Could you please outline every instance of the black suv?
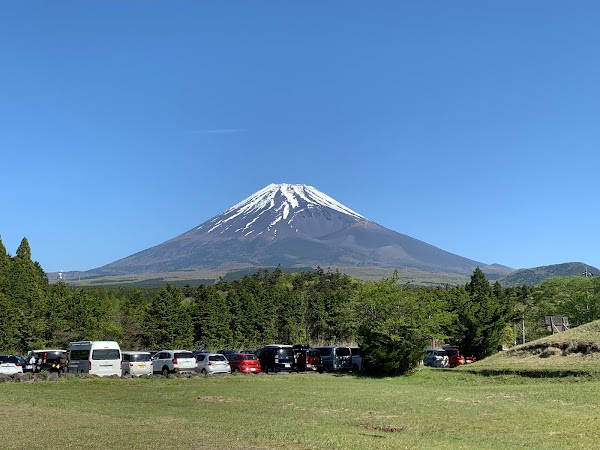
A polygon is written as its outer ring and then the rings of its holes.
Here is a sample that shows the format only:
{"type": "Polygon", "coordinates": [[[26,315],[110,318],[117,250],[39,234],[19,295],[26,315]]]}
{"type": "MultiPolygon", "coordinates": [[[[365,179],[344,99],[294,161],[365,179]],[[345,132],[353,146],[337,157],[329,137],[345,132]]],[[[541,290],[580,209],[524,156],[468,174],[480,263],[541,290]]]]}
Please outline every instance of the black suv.
{"type": "Polygon", "coordinates": [[[271,344],[257,350],[256,355],[260,361],[262,371],[266,373],[284,371],[296,371],[296,362],[293,347],[290,345],[271,344]]]}

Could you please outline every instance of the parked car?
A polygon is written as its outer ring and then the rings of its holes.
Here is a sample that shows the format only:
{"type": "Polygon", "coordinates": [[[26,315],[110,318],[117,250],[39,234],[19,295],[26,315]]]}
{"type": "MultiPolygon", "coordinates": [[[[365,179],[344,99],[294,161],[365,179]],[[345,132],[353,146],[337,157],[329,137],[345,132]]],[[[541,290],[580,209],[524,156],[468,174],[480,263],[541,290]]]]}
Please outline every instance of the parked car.
{"type": "Polygon", "coordinates": [[[122,375],[129,375],[136,376],[151,375],[153,372],[153,362],[151,358],[151,353],[146,351],[123,351],[122,354],[121,369],[122,375]]]}
{"type": "Polygon", "coordinates": [[[231,372],[236,373],[257,373],[261,372],[261,367],[259,359],[254,354],[238,353],[229,356],[228,360],[231,368],[231,372]]]}
{"type": "Polygon", "coordinates": [[[14,355],[17,359],[21,365],[23,369],[23,372],[27,372],[27,366],[28,364],[26,360],[22,355],[18,354],[14,354],[14,355]]]}
{"type": "Polygon", "coordinates": [[[465,357],[460,354],[460,349],[455,346],[442,346],[446,353],[448,357],[448,361],[449,367],[454,367],[465,364],[465,357]]]}
{"type": "Polygon", "coordinates": [[[295,358],[293,348],[291,345],[271,344],[257,350],[256,354],[261,364],[262,371],[266,373],[284,371],[292,371],[296,370],[295,358]]]}
{"type": "Polygon", "coordinates": [[[320,352],[315,349],[309,348],[307,349],[303,349],[298,352],[296,358],[296,366],[298,371],[317,371],[322,372],[323,368],[320,352]]]}
{"type": "Polygon", "coordinates": [[[323,372],[346,371],[352,370],[352,352],[350,347],[329,346],[317,347],[317,349],[321,355],[321,361],[323,365],[323,372]]]}
{"type": "Polygon", "coordinates": [[[119,344],[115,341],[78,341],[74,342],[70,342],[68,350],[68,372],[73,373],[88,373],[93,375],[104,376],[121,375],[121,353],[119,344]]]}
{"type": "Polygon", "coordinates": [[[162,350],[154,356],[152,361],[153,363],[152,368],[153,374],[161,374],[165,377],[172,373],[188,373],[195,372],[197,363],[196,358],[191,351],[183,350],[162,350]]]}
{"type": "Polygon", "coordinates": [[[352,371],[355,372],[362,370],[362,352],[360,348],[358,347],[352,347],[350,348],[351,352],[352,365],[352,371]]]}
{"type": "Polygon", "coordinates": [[[23,373],[23,365],[15,355],[11,354],[0,354],[0,374],[10,375],[14,375],[18,373],[23,373]]]}
{"type": "MultiPolygon", "coordinates": [[[[37,350],[29,351],[27,355],[27,360],[30,360],[32,355],[35,357],[36,361],[35,367],[32,367],[32,371],[39,372],[43,370],[51,372],[67,372],[67,351],[63,349],[39,349],[37,350]]],[[[25,366],[29,369],[30,363],[25,366]]]]}
{"type": "Polygon", "coordinates": [[[447,353],[444,349],[428,348],[425,352],[425,356],[423,359],[423,365],[431,367],[444,368],[449,367],[449,361],[447,353]]]}
{"type": "Polygon", "coordinates": [[[229,363],[227,359],[223,354],[215,353],[202,353],[197,356],[197,361],[198,359],[196,370],[200,373],[204,375],[209,375],[217,373],[231,373],[231,368],[229,363]]]}
{"type": "Polygon", "coordinates": [[[216,352],[217,354],[221,354],[225,356],[228,359],[230,355],[237,354],[238,352],[237,350],[231,349],[221,349],[216,352]]]}

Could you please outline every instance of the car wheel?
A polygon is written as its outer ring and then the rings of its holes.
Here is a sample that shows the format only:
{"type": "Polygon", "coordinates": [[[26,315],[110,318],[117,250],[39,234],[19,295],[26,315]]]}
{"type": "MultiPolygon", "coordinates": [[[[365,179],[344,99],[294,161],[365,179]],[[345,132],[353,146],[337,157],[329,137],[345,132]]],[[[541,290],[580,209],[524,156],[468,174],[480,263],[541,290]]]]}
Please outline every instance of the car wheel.
{"type": "Polygon", "coordinates": [[[330,371],[329,367],[328,366],[324,366],[322,370],[323,373],[329,373],[330,371]]]}
{"type": "Polygon", "coordinates": [[[169,371],[168,367],[164,366],[162,370],[162,374],[164,377],[168,377],[169,375],[169,371]]]}
{"type": "Polygon", "coordinates": [[[234,367],[233,373],[237,374],[240,373],[240,369],[236,367],[235,369],[234,367]]]}
{"type": "Polygon", "coordinates": [[[122,374],[125,375],[129,375],[129,373],[130,372],[126,371],[122,374]]]}
{"type": "Polygon", "coordinates": [[[357,372],[359,369],[357,364],[353,364],[352,369],[353,372],[357,372]]]}
{"type": "Polygon", "coordinates": [[[201,374],[206,376],[207,374],[206,368],[205,370],[204,368],[201,370],[201,374]]]}

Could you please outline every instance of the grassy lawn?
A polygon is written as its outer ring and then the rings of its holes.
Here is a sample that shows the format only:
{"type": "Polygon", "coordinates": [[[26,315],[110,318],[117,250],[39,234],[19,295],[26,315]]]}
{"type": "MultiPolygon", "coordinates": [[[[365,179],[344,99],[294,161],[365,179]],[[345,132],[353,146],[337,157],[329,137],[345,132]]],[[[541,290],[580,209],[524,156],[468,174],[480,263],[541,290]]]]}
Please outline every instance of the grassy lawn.
{"type": "Polygon", "coordinates": [[[598,448],[600,434],[600,378],[529,379],[512,375],[488,377],[452,370],[425,369],[410,376],[386,379],[314,374],[232,376],[182,379],[157,377],[148,379],[64,379],[54,382],[0,384],[0,421],[2,432],[1,448],[167,448],[334,449],[440,449],[444,448],[503,449],[585,449],[598,448]]]}

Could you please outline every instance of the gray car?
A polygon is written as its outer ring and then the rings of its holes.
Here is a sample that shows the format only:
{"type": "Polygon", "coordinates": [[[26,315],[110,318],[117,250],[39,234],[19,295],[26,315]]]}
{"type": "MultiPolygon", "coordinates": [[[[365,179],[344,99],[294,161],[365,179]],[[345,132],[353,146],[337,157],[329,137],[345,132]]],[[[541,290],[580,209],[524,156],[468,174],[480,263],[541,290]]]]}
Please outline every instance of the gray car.
{"type": "MultiPolygon", "coordinates": [[[[349,371],[353,370],[353,365],[352,351],[350,347],[330,346],[325,346],[315,348],[321,353],[321,360],[323,367],[323,372],[328,372],[349,371]]],[[[359,370],[358,363],[358,358],[355,362],[358,368],[354,369],[355,370],[359,370]]],[[[362,366],[362,359],[361,357],[360,365],[362,366]]]]}

